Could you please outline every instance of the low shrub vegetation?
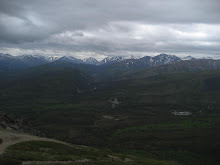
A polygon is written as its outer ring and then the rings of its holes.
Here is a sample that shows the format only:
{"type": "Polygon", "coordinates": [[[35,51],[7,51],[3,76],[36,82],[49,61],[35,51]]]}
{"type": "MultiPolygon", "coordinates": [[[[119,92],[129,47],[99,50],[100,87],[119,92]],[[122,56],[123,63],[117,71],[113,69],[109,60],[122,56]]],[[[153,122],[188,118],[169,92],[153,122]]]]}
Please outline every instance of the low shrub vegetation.
{"type": "Polygon", "coordinates": [[[0,158],[0,165],[20,165],[23,163],[21,161],[13,159],[7,158],[0,158]]]}
{"type": "Polygon", "coordinates": [[[6,152],[4,154],[4,164],[2,165],[18,165],[22,161],[29,161],[29,164],[32,165],[41,164],[60,165],[64,163],[68,165],[73,165],[78,164],[89,165],[129,165],[149,164],[150,165],[178,165],[178,163],[169,160],[165,161],[161,160],[157,160],[152,158],[146,158],[138,157],[122,153],[113,153],[109,150],[101,149],[97,149],[89,147],[81,146],[70,146],[63,144],[53,142],[43,141],[30,141],[28,142],[24,142],[13,145],[7,148],[6,152]]]}

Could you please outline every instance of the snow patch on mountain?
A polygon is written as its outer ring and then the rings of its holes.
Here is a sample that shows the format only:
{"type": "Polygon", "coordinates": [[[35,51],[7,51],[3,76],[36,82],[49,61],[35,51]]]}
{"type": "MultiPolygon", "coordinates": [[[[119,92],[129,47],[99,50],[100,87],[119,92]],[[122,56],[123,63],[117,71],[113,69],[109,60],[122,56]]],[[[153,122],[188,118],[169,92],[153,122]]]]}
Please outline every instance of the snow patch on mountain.
{"type": "Polygon", "coordinates": [[[140,59],[141,57],[142,56],[137,56],[129,55],[131,56],[127,56],[123,57],[124,61],[126,59],[140,59]]]}
{"type": "Polygon", "coordinates": [[[185,56],[187,57],[183,57],[180,59],[184,61],[189,60],[193,60],[197,59],[191,56],[185,56]]]}
{"type": "Polygon", "coordinates": [[[0,58],[13,58],[13,56],[9,54],[6,54],[0,53],[0,58]]]}
{"type": "Polygon", "coordinates": [[[72,63],[81,64],[79,63],[84,63],[83,60],[75,58],[76,57],[70,56],[64,56],[60,58],[55,61],[59,61],[72,63]]]}
{"type": "Polygon", "coordinates": [[[12,56],[16,59],[18,59],[25,62],[25,61],[34,60],[40,60],[50,63],[48,62],[52,62],[60,58],[59,56],[49,56],[35,55],[21,55],[19,56],[12,56]]]}
{"type": "Polygon", "coordinates": [[[99,65],[106,64],[114,63],[119,62],[125,59],[123,58],[125,57],[119,56],[110,56],[105,58],[99,62],[99,65]]]}
{"type": "Polygon", "coordinates": [[[160,65],[164,64],[168,64],[180,61],[182,60],[178,57],[174,55],[162,54],[152,57],[152,59],[154,62],[154,64],[159,64],[160,65]]]}
{"type": "Polygon", "coordinates": [[[95,58],[91,57],[85,59],[83,59],[84,63],[93,65],[97,65],[99,63],[95,58]]]}

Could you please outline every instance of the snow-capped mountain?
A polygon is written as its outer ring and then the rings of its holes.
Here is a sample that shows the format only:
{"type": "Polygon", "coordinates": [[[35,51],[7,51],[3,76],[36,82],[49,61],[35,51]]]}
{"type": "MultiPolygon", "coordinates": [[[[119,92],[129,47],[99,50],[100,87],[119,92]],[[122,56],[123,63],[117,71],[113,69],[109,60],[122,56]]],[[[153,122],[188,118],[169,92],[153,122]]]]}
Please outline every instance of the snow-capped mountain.
{"type": "Polygon", "coordinates": [[[208,57],[203,57],[200,59],[212,59],[212,60],[216,58],[210,57],[206,56],[208,57]]]}
{"type": "MultiPolygon", "coordinates": [[[[65,63],[80,64],[84,64],[97,65],[97,67],[101,65],[105,66],[106,67],[118,70],[129,70],[147,68],[154,67],[167,64],[171,64],[175,63],[180,62],[180,61],[185,62],[195,61],[195,63],[199,63],[199,59],[194,58],[190,56],[185,57],[181,59],[181,58],[174,55],[165,54],[161,54],[156,56],[146,56],[139,58],[141,57],[129,56],[110,56],[106,58],[99,62],[94,58],[90,57],[83,60],[75,58],[76,57],[70,56],[56,57],[52,56],[30,55],[13,56],[9,54],[4,54],[0,53],[0,69],[5,70],[11,70],[22,69],[50,63],[53,62],[60,62],[64,64],[65,66],[65,63]]],[[[215,61],[217,60],[215,59],[205,58],[201,58],[201,60],[206,60],[208,63],[208,59],[209,60],[213,61],[215,65],[219,65],[215,61]]],[[[183,64],[186,65],[185,63],[183,64]]]]}
{"type": "Polygon", "coordinates": [[[26,60],[31,58],[35,58],[44,59],[44,56],[36,55],[25,55],[27,54],[24,55],[14,56],[14,58],[22,60],[26,60]]]}
{"type": "Polygon", "coordinates": [[[132,56],[122,57],[121,56],[109,57],[106,58],[101,61],[100,61],[99,65],[107,64],[120,63],[125,66],[128,67],[132,65],[139,66],[155,66],[159,65],[168,64],[180,61],[182,60],[178,57],[173,55],[161,54],[153,57],[149,56],[145,56],[141,58],[139,57],[132,56]]]}
{"type": "Polygon", "coordinates": [[[19,56],[14,56],[14,58],[21,60],[25,62],[26,60],[26,62],[30,61],[37,60],[45,61],[47,63],[52,62],[58,59],[59,58],[61,57],[55,56],[49,56],[35,55],[21,55],[19,56]]]}
{"type": "Polygon", "coordinates": [[[153,66],[160,65],[168,64],[172,63],[181,61],[182,60],[178,57],[174,55],[163,54],[159,54],[161,55],[158,55],[154,57],[152,57],[151,62],[155,65],[153,66]]]}
{"type": "Polygon", "coordinates": [[[64,56],[60,58],[55,61],[63,62],[76,63],[74,64],[84,63],[84,61],[80,59],[78,59],[72,56],[64,56]]]}
{"type": "Polygon", "coordinates": [[[23,62],[22,64],[22,62],[15,59],[14,58],[14,57],[9,54],[6,54],[0,53],[0,68],[1,72],[3,70],[12,70],[22,67],[23,62]]]}
{"type": "Polygon", "coordinates": [[[34,55],[21,55],[19,56],[14,56],[14,58],[21,61],[27,65],[29,67],[35,66],[39,65],[46,64],[50,63],[59,59],[61,57],[54,56],[50,56],[34,55]]]}
{"type": "Polygon", "coordinates": [[[30,55],[27,55],[13,56],[9,54],[4,54],[0,53],[0,64],[2,69],[12,70],[17,69],[21,69],[36,66],[40,65],[47,64],[54,61],[55,60],[59,58],[52,56],[30,55]]]}
{"type": "Polygon", "coordinates": [[[0,53],[0,60],[7,59],[12,59],[14,57],[12,55],[8,54],[6,54],[0,53]]]}
{"type": "Polygon", "coordinates": [[[122,61],[123,59],[124,61],[124,57],[120,56],[110,56],[105,58],[99,62],[99,65],[108,64],[110,64],[122,61]]]}
{"type": "Polygon", "coordinates": [[[140,56],[136,56],[130,55],[131,56],[127,56],[122,59],[140,59],[141,57],[140,56]]]}
{"type": "Polygon", "coordinates": [[[99,63],[95,58],[91,57],[85,59],[83,59],[83,62],[86,64],[97,65],[99,63]]]}
{"type": "Polygon", "coordinates": [[[14,58],[19,60],[27,64],[28,65],[32,66],[44,64],[48,63],[48,62],[43,56],[35,55],[23,55],[19,56],[15,56],[14,58]]]}
{"type": "Polygon", "coordinates": [[[52,62],[55,61],[61,57],[58,56],[44,56],[44,57],[48,62],[52,62]]]}
{"type": "Polygon", "coordinates": [[[183,57],[180,59],[184,61],[187,60],[193,60],[197,59],[191,56],[185,56],[187,57],[183,57]]]}
{"type": "Polygon", "coordinates": [[[31,67],[48,63],[44,58],[36,56],[28,55],[17,56],[13,56],[9,54],[0,54],[0,65],[3,70],[5,69],[8,70],[21,69],[29,67],[31,67]]]}
{"type": "Polygon", "coordinates": [[[114,66],[115,67],[117,67],[121,69],[133,69],[146,68],[153,67],[161,65],[169,64],[181,61],[182,60],[178,57],[173,55],[161,54],[153,57],[149,56],[145,56],[141,58],[137,59],[126,59],[116,63],[114,66]]]}

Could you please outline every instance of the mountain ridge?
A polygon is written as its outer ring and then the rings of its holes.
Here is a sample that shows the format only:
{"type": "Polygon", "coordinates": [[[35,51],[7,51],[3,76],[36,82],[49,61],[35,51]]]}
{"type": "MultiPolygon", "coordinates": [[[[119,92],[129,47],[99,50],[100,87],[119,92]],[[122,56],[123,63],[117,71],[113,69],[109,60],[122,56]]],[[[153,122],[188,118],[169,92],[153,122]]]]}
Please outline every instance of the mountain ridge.
{"type": "MultiPolygon", "coordinates": [[[[198,59],[191,56],[187,56],[182,58],[179,57],[174,55],[164,54],[160,54],[156,56],[146,56],[138,58],[131,56],[124,57],[122,56],[111,56],[107,57],[100,61],[99,61],[92,57],[87,58],[82,60],[74,57],[72,56],[65,56],[59,57],[47,56],[33,55],[29,55],[13,56],[9,54],[4,54],[0,53],[0,69],[5,70],[12,70],[23,69],[51,63],[63,63],[63,65],[68,64],[66,63],[73,64],[93,65],[98,68],[102,67],[100,68],[103,70],[109,70],[110,72],[113,70],[119,70],[117,71],[126,70],[134,70],[147,68],[156,67],[161,65],[165,65],[175,63],[182,62],[187,65],[187,63],[191,63],[191,61],[196,61],[193,63],[200,63],[201,59],[198,59]]],[[[204,59],[204,58],[201,60],[206,60],[207,62],[210,60],[219,61],[216,59],[204,59]]],[[[214,64],[219,66],[218,62],[214,64]]]]}

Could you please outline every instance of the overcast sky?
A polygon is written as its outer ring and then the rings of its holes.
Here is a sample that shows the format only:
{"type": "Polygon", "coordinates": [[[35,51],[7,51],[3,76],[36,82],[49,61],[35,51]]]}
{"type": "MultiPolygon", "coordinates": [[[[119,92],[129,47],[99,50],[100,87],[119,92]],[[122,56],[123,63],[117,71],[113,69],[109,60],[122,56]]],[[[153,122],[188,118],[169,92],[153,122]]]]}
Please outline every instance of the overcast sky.
{"type": "Polygon", "coordinates": [[[220,57],[220,0],[0,0],[0,52],[15,55],[25,54],[64,55],[73,55],[79,58],[83,58],[91,56],[100,59],[107,55],[133,55],[137,56],[141,55],[155,55],[161,53],[175,54],[181,56],[189,55],[196,56],[211,56],[220,57]]]}

